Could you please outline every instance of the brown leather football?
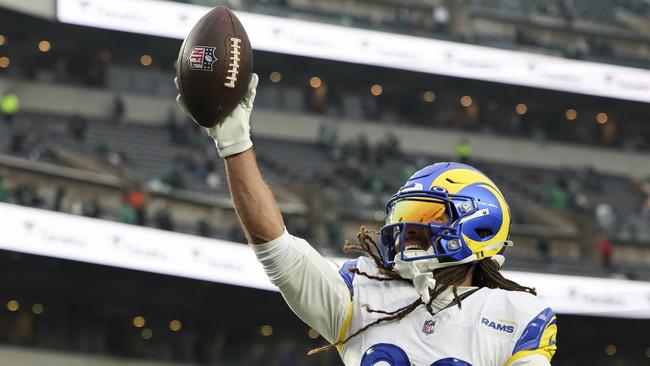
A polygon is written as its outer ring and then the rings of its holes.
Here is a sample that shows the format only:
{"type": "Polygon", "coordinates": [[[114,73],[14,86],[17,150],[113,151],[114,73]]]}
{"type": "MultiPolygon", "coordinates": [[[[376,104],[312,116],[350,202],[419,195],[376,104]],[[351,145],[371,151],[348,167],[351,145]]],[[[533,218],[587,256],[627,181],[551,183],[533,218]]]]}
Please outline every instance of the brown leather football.
{"type": "Polygon", "coordinates": [[[229,8],[218,6],[210,11],[198,21],[182,44],[176,66],[178,87],[186,108],[196,122],[205,127],[211,127],[223,121],[238,104],[246,92],[252,73],[252,51],[248,37],[241,23],[229,8]]]}

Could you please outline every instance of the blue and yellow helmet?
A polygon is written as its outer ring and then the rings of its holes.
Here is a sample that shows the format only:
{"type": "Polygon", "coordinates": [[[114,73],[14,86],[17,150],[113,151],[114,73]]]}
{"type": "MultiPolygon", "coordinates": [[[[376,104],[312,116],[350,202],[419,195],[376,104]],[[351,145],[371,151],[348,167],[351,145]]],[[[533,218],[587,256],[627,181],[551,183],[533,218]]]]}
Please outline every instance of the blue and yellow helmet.
{"type": "Polygon", "coordinates": [[[465,164],[446,162],[428,166],[413,174],[386,205],[386,222],[381,231],[381,255],[386,268],[393,268],[396,262],[414,262],[425,271],[466,263],[473,262],[492,257],[501,265],[504,259],[501,255],[512,242],[508,240],[511,220],[509,208],[502,194],[493,182],[479,170],[465,164]],[[414,246],[410,244],[409,232],[416,230],[429,241],[426,245],[414,246]]]}

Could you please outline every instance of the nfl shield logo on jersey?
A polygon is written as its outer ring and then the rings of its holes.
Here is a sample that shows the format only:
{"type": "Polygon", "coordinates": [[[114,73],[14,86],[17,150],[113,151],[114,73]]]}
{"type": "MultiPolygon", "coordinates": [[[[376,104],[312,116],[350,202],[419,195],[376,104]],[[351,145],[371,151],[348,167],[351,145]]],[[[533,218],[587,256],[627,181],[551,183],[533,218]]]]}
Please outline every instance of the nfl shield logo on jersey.
{"type": "Polygon", "coordinates": [[[192,48],[192,49],[188,58],[189,63],[188,64],[190,69],[194,70],[205,71],[212,71],[212,64],[216,61],[215,52],[215,47],[200,46],[196,46],[192,48]]]}
{"type": "Polygon", "coordinates": [[[435,324],[436,324],[434,320],[426,320],[424,323],[422,330],[423,333],[427,335],[431,334],[434,332],[435,324]]]}

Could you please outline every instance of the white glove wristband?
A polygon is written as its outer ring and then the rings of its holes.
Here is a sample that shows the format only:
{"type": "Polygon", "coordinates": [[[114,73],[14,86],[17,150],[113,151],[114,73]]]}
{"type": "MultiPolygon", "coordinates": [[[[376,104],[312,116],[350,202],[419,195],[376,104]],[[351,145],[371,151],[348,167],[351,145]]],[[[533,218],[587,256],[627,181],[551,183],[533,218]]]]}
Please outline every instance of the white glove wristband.
{"type": "Polygon", "coordinates": [[[257,74],[253,73],[249,84],[247,93],[239,104],[227,118],[221,123],[210,128],[206,128],[208,134],[214,139],[220,157],[224,158],[228,156],[240,153],[251,148],[253,144],[250,135],[250,125],[249,121],[256,93],[256,89],[259,79],[257,74]]]}

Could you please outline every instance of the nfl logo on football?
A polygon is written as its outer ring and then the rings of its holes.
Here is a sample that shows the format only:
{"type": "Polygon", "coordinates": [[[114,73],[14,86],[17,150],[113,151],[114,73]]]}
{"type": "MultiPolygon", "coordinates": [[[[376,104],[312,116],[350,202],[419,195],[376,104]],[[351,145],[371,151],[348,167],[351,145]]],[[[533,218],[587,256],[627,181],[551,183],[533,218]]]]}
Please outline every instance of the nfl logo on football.
{"type": "Polygon", "coordinates": [[[192,49],[188,58],[189,63],[188,64],[190,69],[194,70],[205,71],[212,71],[212,64],[216,61],[215,52],[215,47],[196,46],[192,48],[192,49]]]}
{"type": "Polygon", "coordinates": [[[434,332],[435,324],[436,324],[434,320],[426,320],[422,328],[422,332],[427,335],[431,334],[434,332]]]}

